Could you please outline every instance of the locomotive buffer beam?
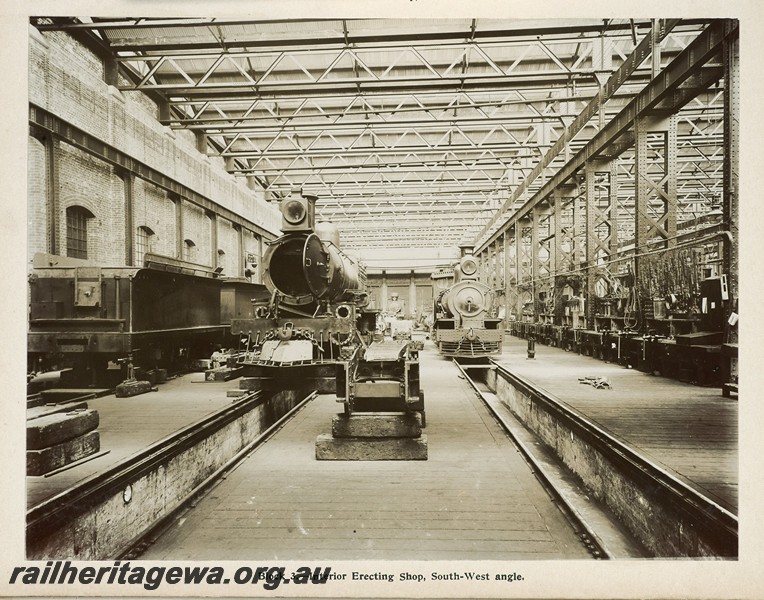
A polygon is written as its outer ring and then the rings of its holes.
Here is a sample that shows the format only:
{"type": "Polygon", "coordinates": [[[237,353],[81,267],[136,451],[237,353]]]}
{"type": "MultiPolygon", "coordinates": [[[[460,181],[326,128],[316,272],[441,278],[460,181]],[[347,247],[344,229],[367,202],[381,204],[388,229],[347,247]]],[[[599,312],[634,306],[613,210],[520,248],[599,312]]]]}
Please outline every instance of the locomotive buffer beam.
{"type": "Polygon", "coordinates": [[[427,460],[427,436],[421,433],[424,426],[424,399],[419,387],[418,361],[410,355],[408,342],[386,341],[372,343],[366,350],[359,349],[342,367],[338,377],[338,402],[344,402],[346,412],[333,416],[332,434],[320,434],[316,441],[316,460],[427,460]]]}

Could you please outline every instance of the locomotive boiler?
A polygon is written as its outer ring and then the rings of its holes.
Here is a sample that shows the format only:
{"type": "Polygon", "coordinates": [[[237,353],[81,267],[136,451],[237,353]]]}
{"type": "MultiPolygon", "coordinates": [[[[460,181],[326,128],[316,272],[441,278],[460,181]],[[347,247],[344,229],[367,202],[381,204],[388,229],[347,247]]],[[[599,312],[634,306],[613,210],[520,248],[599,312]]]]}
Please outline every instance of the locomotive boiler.
{"type": "Polygon", "coordinates": [[[478,265],[469,248],[465,247],[460,261],[454,268],[454,284],[441,291],[434,303],[432,337],[442,355],[453,357],[479,358],[501,353],[503,333],[502,320],[492,316],[495,302],[494,290],[477,280],[478,265]]]}

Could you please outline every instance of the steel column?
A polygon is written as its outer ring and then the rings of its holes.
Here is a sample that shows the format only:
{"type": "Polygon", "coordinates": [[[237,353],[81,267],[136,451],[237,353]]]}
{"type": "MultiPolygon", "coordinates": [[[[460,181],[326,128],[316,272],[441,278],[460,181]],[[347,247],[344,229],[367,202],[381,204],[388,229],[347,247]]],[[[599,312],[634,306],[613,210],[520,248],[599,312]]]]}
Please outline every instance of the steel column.
{"type": "Polygon", "coordinates": [[[218,227],[216,214],[207,210],[206,215],[210,221],[210,264],[214,270],[219,266],[218,241],[218,227]]]}
{"type": "Polygon", "coordinates": [[[518,285],[520,289],[520,302],[521,312],[523,309],[523,297],[526,291],[530,293],[530,301],[534,302],[533,291],[533,263],[531,255],[532,233],[532,218],[529,214],[525,220],[518,220],[516,224],[518,236],[518,285]]]}
{"type": "Polygon", "coordinates": [[[388,287],[386,275],[386,271],[384,269],[382,272],[382,281],[380,289],[380,309],[385,312],[387,309],[388,291],[388,287]]]}
{"type": "Polygon", "coordinates": [[[521,265],[521,245],[522,229],[519,221],[514,220],[514,241],[513,245],[514,253],[513,259],[514,291],[515,295],[514,308],[517,316],[517,320],[522,320],[522,300],[520,291],[522,266],[521,265]]]}
{"type": "Polygon", "coordinates": [[[495,289],[499,287],[499,240],[497,239],[493,245],[493,254],[491,257],[491,289],[495,289]]]}
{"type": "MultiPolygon", "coordinates": [[[[237,252],[238,256],[237,265],[237,276],[242,276],[246,272],[247,264],[246,258],[247,260],[246,244],[244,238],[244,230],[238,225],[234,224],[233,227],[237,234],[237,252]]],[[[259,271],[259,264],[262,260],[258,259],[258,273],[259,271]]]]}
{"type": "Polygon", "coordinates": [[[635,247],[637,255],[635,261],[635,271],[638,280],[640,274],[640,262],[639,254],[651,249],[672,247],[676,245],[677,217],[677,138],[676,134],[677,122],[676,114],[661,121],[644,117],[637,118],[634,125],[635,143],[635,247]],[[650,148],[648,139],[649,133],[656,131],[663,134],[663,142],[662,146],[664,161],[662,177],[656,181],[654,175],[650,170],[650,148]],[[660,245],[648,246],[655,239],[660,240],[660,245]],[[663,215],[655,214],[658,208],[663,208],[663,215]]]}
{"type": "Polygon", "coordinates": [[[132,267],[135,263],[133,238],[136,234],[134,228],[133,202],[134,190],[134,176],[128,172],[117,173],[123,182],[125,221],[125,264],[132,267]]]}
{"type": "Polygon", "coordinates": [[[410,270],[409,295],[409,304],[408,315],[415,319],[415,310],[418,314],[417,307],[417,298],[415,278],[415,274],[414,270],[410,270]]]}
{"type": "Polygon", "coordinates": [[[537,310],[538,304],[538,299],[540,267],[539,252],[540,247],[539,236],[539,206],[535,206],[531,213],[530,252],[531,291],[533,306],[533,313],[534,321],[538,321],[539,315],[537,310]]]}
{"type": "Polygon", "coordinates": [[[176,258],[180,259],[184,258],[183,252],[184,236],[183,213],[183,201],[181,197],[170,194],[170,198],[173,202],[175,206],[175,219],[176,253],[176,258]]]}
{"type": "Polygon", "coordinates": [[[47,172],[47,183],[46,190],[48,209],[48,248],[50,253],[54,255],[64,254],[65,250],[65,243],[59,253],[59,237],[58,233],[59,219],[58,213],[59,209],[59,175],[58,152],[60,146],[60,142],[54,135],[45,135],[43,139],[44,144],[47,172]]]}
{"type": "Polygon", "coordinates": [[[605,265],[615,252],[617,247],[617,187],[614,182],[616,175],[616,162],[588,162],[585,169],[586,187],[586,263],[585,279],[587,327],[591,328],[594,323],[597,271],[605,265]],[[607,189],[604,207],[601,194],[603,189],[607,189]]]}
{"type": "MultiPolygon", "coordinates": [[[[725,40],[723,59],[724,65],[724,123],[723,204],[722,208],[724,222],[731,235],[730,239],[726,240],[723,247],[722,266],[727,278],[730,301],[728,305],[727,318],[731,312],[739,312],[738,300],[739,222],[738,208],[739,144],[740,95],[739,54],[739,41],[737,36],[725,40]]],[[[727,342],[738,344],[738,327],[730,327],[727,342]]]]}
{"type": "Polygon", "coordinates": [[[504,230],[502,237],[504,241],[503,274],[504,272],[504,307],[505,319],[508,321],[513,313],[514,287],[511,281],[511,255],[512,251],[511,244],[511,239],[508,234],[508,230],[504,230]]]}

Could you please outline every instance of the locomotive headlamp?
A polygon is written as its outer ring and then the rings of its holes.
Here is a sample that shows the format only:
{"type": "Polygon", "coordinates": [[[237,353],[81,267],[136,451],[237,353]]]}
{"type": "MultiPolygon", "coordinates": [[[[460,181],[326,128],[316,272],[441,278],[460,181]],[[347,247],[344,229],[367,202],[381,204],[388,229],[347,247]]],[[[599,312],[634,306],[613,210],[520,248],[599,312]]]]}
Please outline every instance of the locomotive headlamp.
{"type": "Polygon", "coordinates": [[[473,275],[477,272],[478,266],[476,262],[473,258],[469,257],[465,257],[461,263],[461,269],[463,274],[469,276],[473,275]]]}
{"type": "Polygon", "coordinates": [[[280,208],[282,216],[282,224],[281,229],[283,233],[292,232],[312,232],[315,224],[315,207],[316,197],[298,192],[293,192],[290,197],[286,198],[281,201],[280,208]]]}
{"type": "Polygon", "coordinates": [[[305,203],[299,200],[290,200],[286,202],[283,211],[283,216],[286,221],[292,225],[296,225],[302,222],[306,218],[307,214],[305,203]]]}

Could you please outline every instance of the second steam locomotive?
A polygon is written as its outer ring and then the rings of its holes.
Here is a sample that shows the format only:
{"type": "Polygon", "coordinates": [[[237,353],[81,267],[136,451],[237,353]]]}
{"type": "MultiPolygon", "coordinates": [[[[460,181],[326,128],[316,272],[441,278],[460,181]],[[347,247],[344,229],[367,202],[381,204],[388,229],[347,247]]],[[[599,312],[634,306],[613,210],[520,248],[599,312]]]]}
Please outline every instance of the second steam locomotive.
{"type": "Polygon", "coordinates": [[[501,353],[503,334],[502,319],[492,317],[495,300],[494,291],[488,286],[480,282],[477,277],[478,264],[471,252],[471,248],[463,247],[461,260],[454,268],[453,284],[441,292],[434,301],[432,338],[442,355],[457,358],[482,358],[501,353]]]}

